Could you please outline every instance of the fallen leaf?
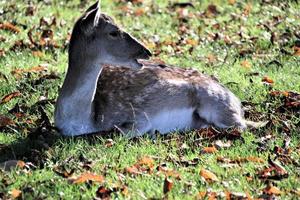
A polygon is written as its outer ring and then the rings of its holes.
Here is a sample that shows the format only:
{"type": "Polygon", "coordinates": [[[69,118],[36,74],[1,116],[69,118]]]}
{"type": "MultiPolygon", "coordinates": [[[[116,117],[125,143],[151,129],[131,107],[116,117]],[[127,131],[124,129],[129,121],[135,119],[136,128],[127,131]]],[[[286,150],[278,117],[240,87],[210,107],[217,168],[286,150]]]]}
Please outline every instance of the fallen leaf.
{"type": "Polygon", "coordinates": [[[152,158],[145,156],[146,157],[142,157],[138,162],[139,165],[145,165],[151,168],[154,166],[154,160],[152,158]]]}
{"type": "Polygon", "coordinates": [[[4,22],[6,23],[0,23],[0,29],[7,30],[12,32],[19,33],[20,31],[20,29],[12,24],[8,22],[4,22]]]}
{"type": "Polygon", "coordinates": [[[84,173],[78,177],[74,179],[71,179],[71,182],[75,184],[79,184],[84,183],[90,181],[94,182],[103,183],[104,181],[104,177],[100,175],[92,174],[94,173],[90,173],[86,172],[88,173],[84,173]]]}
{"type": "Polygon", "coordinates": [[[294,46],[294,54],[292,55],[296,56],[300,56],[300,47],[296,46],[294,46]]]}
{"type": "Polygon", "coordinates": [[[263,77],[262,81],[269,84],[273,84],[274,82],[272,79],[267,76],[263,77]]]}
{"type": "Polygon", "coordinates": [[[125,172],[126,172],[133,175],[138,175],[142,174],[136,166],[131,166],[133,167],[127,167],[125,168],[125,172]]]}
{"type": "Polygon", "coordinates": [[[111,195],[112,192],[114,192],[110,189],[105,188],[104,186],[100,186],[97,191],[96,194],[98,198],[103,199],[110,199],[111,195]]]}
{"type": "Polygon", "coordinates": [[[173,187],[173,181],[172,181],[166,177],[164,181],[163,192],[165,194],[171,191],[173,187]]]}
{"type": "Polygon", "coordinates": [[[0,57],[6,56],[5,55],[5,51],[1,49],[0,50],[0,57]]]}
{"type": "Polygon", "coordinates": [[[236,2],[236,0],[228,0],[228,2],[230,5],[234,5],[236,2]]]}
{"type": "Polygon", "coordinates": [[[32,51],[33,56],[37,57],[41,57],[40,58],[44,56],[44,53],[40,51],[32,51]]]}
{"type": "Polygon", "coordinates": [[[206,181],[210,182],[219,181],[219,180],[215,174],[205,169],[201,169],[200,172],[200,176],[204,178],[206,181]]]}
{"type": "Polygon", "coordinates": [[[201,200],[205,198],[207,194],[207,192],[206,191],[202,191],[198,193],[196,199],[200,199],[201,200]]]}
{"type": "Polygon", "coordinates": [[[145,14],[145,12],[146,12],[144,8],[140,7],[141,8],[137,8],[134,12],[135,16],[143,16],[141,15],[145,14]]]}
{"type": "Polygon", "coordinates": [[[14,121],[11,119],[7,117],[0,115],[0,128],[6,127],[6,126],[14,124],[14,121]]]}
{"type": "Polygon", "coordinates": [[[216,153],[218,151],[216,147],[214,146],[210,147],[204,147],[201,151],[201,153],[216,153]]]}
{"type": "Polygon", "coordinates": [[[252,4],[251,3],[247,3],[245,7],[244,8],[243,14],[247,16],[248,15],[249,15],[252,9],[252,4]]]}
{"type": "Polygon", "coordinates": [[[251,64],[248,60],[244,60],[241,62],[241,66],[246,69],[251,69],[251,64]]]}
{"type": "Polygon", "coordinates": [[[21,94],[18,90],[17,92],[14,92],[9,94],[5,96],[1,99],[0,104],[3,104],[9,102],[11,99],[21,96],[21,94]]]}
{"type": "Polygon", "coordinates": [[[165,166],[160,165],[160,166],[157,167],[158,173],[158,174],[161,173],[165,175],[163,176],[169,177],[173,177],[178,180],[180,180],[180,174],[176,171],[172,169],[170,169],[165,166]]]}
{"type": "Polygon", "coordinates": [[[274,186],[269,185],[262,191],[266,194],[271,195],[278,195],[282,194],[282,190],[281,192],[280,189],[274,186]]]}
{"type": "Polygon", "coordinates": [[[17,198],[21,197],[22,193],[20,190],[16,189],[12,189],[12,191],[10,192],[13,199],[17,199],[17,198]]]}
{"type": "Polygon", "coordinates": [[[105,142],[105,147],[110,148],[108,147],[112,147],[115,143],[112,139],[107,139],[105,142]]]}
{"type": "Polygon", "coordinates": [[[262,179],[266,179],[279,180],[286,178],[289,176],[288,172],[278,163],[275,162],[271,160],[271,158],[268,159],[269,166],[261,171],[258,172],[258,177],[262,179]]]}
{"type": "Polygon", "coordinates": [[[216,5],[212,4],[208,5],[208,6],[205,12],[205,16],[208,17],[213,17],[217,15],[218,13],[219,15],[219,11],[217,9],[216,5]]]}

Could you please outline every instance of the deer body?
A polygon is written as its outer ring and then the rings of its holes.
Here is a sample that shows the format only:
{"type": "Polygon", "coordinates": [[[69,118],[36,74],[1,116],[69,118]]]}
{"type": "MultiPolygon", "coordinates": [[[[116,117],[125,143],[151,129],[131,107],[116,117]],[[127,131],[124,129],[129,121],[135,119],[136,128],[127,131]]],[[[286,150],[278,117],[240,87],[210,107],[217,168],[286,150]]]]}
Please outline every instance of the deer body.
{"type": "Polygon", "coordinates": [[[222,128],[235,127],[246,128],[246,122],[243,117],[243,113],[239,99],[231,92],[214,79],[195,70],[159,65],[148,61],[138,62],[137,59],[146,59],[150,56],[150,52],[134,38],[117,27],[111,19],[105,15],[97,15],[97,22],[94,21],[97,11],[96,5],[93,5],[84,16],[79,19],[75,25],[70,43],[69,56],[69,68],[56,105],[55,118],[55,124],[64,135],[79,135],[110,130],[117,128],[131,136],[138,136],[146,133],[153,134],[156,130],[163,134],[173,131],[185,131],[213,125],[222,128]]]}

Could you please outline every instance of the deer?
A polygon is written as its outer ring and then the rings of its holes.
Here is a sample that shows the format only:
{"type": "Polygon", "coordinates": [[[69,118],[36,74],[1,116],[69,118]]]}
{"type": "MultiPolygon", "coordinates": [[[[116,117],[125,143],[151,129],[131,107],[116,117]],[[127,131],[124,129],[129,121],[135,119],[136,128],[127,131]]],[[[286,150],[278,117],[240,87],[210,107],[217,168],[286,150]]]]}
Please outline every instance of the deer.
{"type": "Polygon", "coordinates": [[[234,127],[242,129],[255,125],[255,122],[245,120],[240,100],[228,89],[218,81],[210,76],[193,69],[186,69],[150,61],[151,53],[142,43],[119,27],[111,17],[101,12],[97,3],[89,8],[76,22],[73,28],[68,52],[69,56],[68,69],[57,99],[54,117],[55,125],[64,136],[77,136],[105,132],[117,129],[129,137],[141,136],[145,134],[152,136],[157,132],[164,134],[177,131],[182,132],[213,126],[220,128],[229,128],[234,127]]]}

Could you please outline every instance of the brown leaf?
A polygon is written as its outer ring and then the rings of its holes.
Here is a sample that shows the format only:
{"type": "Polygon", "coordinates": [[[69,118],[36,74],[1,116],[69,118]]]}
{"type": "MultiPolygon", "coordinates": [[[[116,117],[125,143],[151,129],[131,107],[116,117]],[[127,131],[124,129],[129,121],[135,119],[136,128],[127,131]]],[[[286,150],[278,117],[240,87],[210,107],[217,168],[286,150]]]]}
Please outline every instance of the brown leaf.
{"type": "Polygon", "coordinates": [[[228,2],[230,5],[234,5],[236,2],[236,0],[228,0],[228,2]]]}
{"type": "Polygon", "coordinates": [[[245,157],[243,158],[239,157],[235,159],[231,159],[223,157],[217,157],[217,161],[219,162],[226,163],[234,163],[239,164],[249,162],[264,163],[265,163],[265,160],[254,156],[248,156],[250,157],[245,157]]]}
{"type": "Polygon", "coordinates": [[[300,47],[296,46],[294,46],[294,54],[292,55],[296,56],[300,56],[300,47]]]}
{"type": "Polygon", "coordinates": [[[33,56],[37,57],[41,57],[40,58],[44,56],[44,53],[40,51],[32,51],[33,56]]]}
{"type": "Polygon", "coordinates": [[[154,166],[154,160],[152,158],[145,156],[146,157],[142,157],[138,162],[139,165],[145,165],[151,168],[154,166]]]}
{"type": "Polygon", "coordinates": [[[16,189],[12,189],[12,191],[10,192],[13,199],[17,199],[17,198],[21,197],[22,193],[20,190],[16,189]]]}
{"type": "Polygon", "coordinates": [[[173,187],[173,181],[172,181],[166,177],[164,181],[163,192],[165,194],[171,191],[173,187]]]}
{"type": "Polygon", "coordinates": [[[64,169],[62,170],[58,169],[58,167],[55,167],[53,170],[55,173],[64,178],[68,178],[73,175],[73,174],[75,171],[75,169],[72,169],[69,173],[68,171],[64,169]]]}
{"type": "Polygon", "coordinates": [[[262,191],[266,194],[271,195],[278,195],[282,194],[282,190],[281,192],[280,189],[274,186],[269,185],[262,191]]]}
{"type": "Polygon", "coordinates": [[[243,14],[247,16],[248,15],[249,15],[252,9],[252,4],[251,3],[247,3],[245,7],[244,8],[243,14]]]}
{"type": "Polygon", "coordinates": [[[21,96],[21,94],[18,90],[17,92],[14,92],[9,94],[5,96],[1,99],[0,104],[4,104],[10,101],[11,99],[21,96]]]}
{"type": "Polygon", "coordinates": [[[0,29],[7,30],[12,32],[19,33],[20,31],[20,29],[12,24],[8,22],[4,22],[6,23],[0,23],[0,29]]]}
{"type": "Polygon", "coordinates": [[[178,180],[182,179],[180,178],[180,174],[176,171],[172,169],[170,169],[165,166],[159,166],[157,167],[158,173],[162,173],[163,174],[167,177],[173,177],[178,180]]]}
{"type": "Polygon", "coordinates": [[[135,16],[140,16],[144,15],[146,11],[145,10],[144,8],[140,7],[141,8],[137,8],[134,12],[135,16]]]}
{"type": "Polygon", "coordinates": [[[213,17],[217,15],[218,13],[219,15],[219,11],[217,9],[216,5],[212,4],[208,5],[208,6],[205,12],[205,16],[208,17],[213,17]]]}
{"type": "Polygon", "coordinates": [[[0,50],[0,57],[6,56],[5,55],[5,51],[1,49],[0,50]]]}
{"type": "Polygon", "coordinates": [[[107,139],[105,142],[105,147],[110,148],[108,147],[112,147],[115,143],[112,139],[107,139]]]}
{"type": "Polygon", "coordinates": [[[206,181],[210,182],[219,181],[219,180],[215,174],[205,169],[201,169],[200,172],[200,176],[204,178],[206,181]]]}
{"type": "Polygon", "coordinates": [[[96,194],[98,198],[103,199],[110,199],[111,197],[111,193],[114,192],[110,189],[105,188],[104,186],[100,186],[97,191],[96,194]]]}
{"type": "Polygon", "coordinates": [[[142,174],[136,166],[131,166],[133,167],[127,167],[125,168],[125,172],[126,172],[132,175],[138,175],[142,174]]]}
{"type": "Polygon", "coordinates": [[[251,64],[248,60],[244,60],[241,62],[241,66],[246,69],[251,69],[251,64]]]}
{"type": "Polygon", "coordinates": [[[218,152],[217,148],[214,146],[210,147],[204,147],[201,152],[202,153],[214,153],[218,152]]]}
{"type": "Polygon", "coordinates": [[[85,172],[87,173],[84,173],[78,177],[74,179],[71,179],[71,182],[75,184],[79,184],[84,183],[90,181],[94,182],[103,183],[104,181],[104,177],[100,175],[98,175],[91,173],[85,172]]]}
{"type": "Polygon", "coordinates": [[[269,84],[273,84],[274,82],[272,79],[267,76],[263,77],[262,81],[269,84]]]}
{"type": "Polygon", "coordinates": [[[13,125],[14,123],[15,122],[11,119],[7,117],[0,115],[0,128],[1,128],[5,127],[9,125],[13,125]]]}
{"type": "Polygon", "coordinates": [[[279,180],[286,178],[289,176],[288,172],[279,164],[274,162],[269,158],[268,160],[269,166],[263,170],[258,172],[258,177],[262,179],[266,179],[279,180]]]}

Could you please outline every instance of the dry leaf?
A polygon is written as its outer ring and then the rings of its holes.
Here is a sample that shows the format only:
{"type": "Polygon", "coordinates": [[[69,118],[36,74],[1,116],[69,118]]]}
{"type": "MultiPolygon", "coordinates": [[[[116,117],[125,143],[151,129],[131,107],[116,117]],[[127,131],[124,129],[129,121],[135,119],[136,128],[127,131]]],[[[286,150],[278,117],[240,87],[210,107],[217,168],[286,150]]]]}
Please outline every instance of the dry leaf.
{"type": "Polygon", "coordinates": [[[163,192],[165,194],[171,191],[171,190],[173,186],[173,181],[170,180],[166,177],[164,181],[163,192]]]}
{"type": "Polygon", "coordinates": [[[6,56],[5,55],[5,51],[1,49],[0,50],[0,57],[6,56]]]}
{"type": "Polygon", "coordinates": [[[296,46],[294,46],[294,54],[292,55],[296,56],[300,56],[300,47],[296,46]]]}
{"type": "Polygon", "coordinates": [[[83,173],[83,174],[76,178],[71,180],[72,183],[77,184],[84,183],[88,181],[96,182],[101,183],[105,182],[104,181],[104,177],[100,175],[98,175],[91,173],[83,173]]]}
{"type": "Polygon", "coordinates": [[[6,126],[14,124],[14,121],[11,119],[7,117],[0,115],[0,128],[6,127],[6,126]]]}
{"type": "Polygon", "coordinates": [[[138,175],[142,174],[136,166],[131,166],[133,167],[127,167],[125,168],[125,172],[126,172],[133,175],[138,175]]]}
{"type": "Polygon", "coordinates": [[[105,147],[110,148],[108,147],[112,147],[115,143],[112,139],[107,139],[105,142],[105,147]]]}
{"type": "Polygon", "coordinates": [[[18,91],[16,92],[14,92],[9,94],[5,96],[1,99],[0,104],[3,104],[8,102],[12,99],[16,97],[22,96],[20,95],[22,94],[18,91]]]}
{"type": "Polygon", "coordinates": [[[219,180],[216,175],[209,171],[204,169],[201,169],[200,172],[200,176],[204,178],[206,181],[210,182],[215,181],[219,181],[219,180]]]}
{"type": "Polygon", "coordinates": [[[204,147],[201,152],[202,153],[216,153],[218,151],[216,147],[214,146],[212,147],[204,147]]]}
{"type": "Polygon", "coordinates": [[[44,53],[40,51],[32,51],[33,56],[37,57],[41,57],[40,58],[44,56],[44,53]]]}
{"type": "Polygon", "coordinates": [[[228,2],[230,5],[234,5],[236,2],[236,0],[228,0],[228,2]]]}
{"type": "Polygon", "coordinates": [[[22,194],[22,192],[21,191],[17,189],[14,189],[10,192],[13,199],[19,198],[22,194]]]}
{"type": "Polygon", "coordinates": [[[157,171],[158,169],[158,173],[162,173],[163,174],[167,177],[173,177],[178,180],[182,179],[180,178],[180,174],[176,171],[172,169],[170,169],[164,166],[158,166],[157,171]]]}
{"type": "Polygon", "coordinates": [[[245,60],[244,59],[241,63],[241,66],[246,69],[251,69],[251,63],[249,61],[245,60]]]}
{"type": "Polygon", "coordinates": [[[137,8],[134,12],[135,16],[140,16],[144,14],[145,14],[145,9],[143,8],[137,8]]]}
{"type": "Polygon", "coordinates": [[[203,191],[199,192],[196,198],[196,199],[200,199],[201,200],[205,198],[207,194],[207,192],[206,191],[203,191]]]}
{"type": "Polygon", "coordinates": [[[151,168],[154,166],[154,160],[152,158],[145,156],[146,157],[142,157],[138,162],[139,165],[145,165],[151,168]]]}
{"type": "Polygon", "coordinates": [[[265,160],[264,159],[252,156],[250,156],[245,159],[248,161],[260,163],[265,163],[265,160]]]}
{"type": "Polygon", "coordinates": [[[247,16],[248,15],[249,15],[252,9],[252,4],[251,3],[247,3],[244,9],[244,10],[243,14],[247,16]]]}
{"type": "Polygon", "coordinates": [[[187,39],[186,42],[186,44],[193,46],[197,46],[198,45],[198,41],[194,39],[187,39]]]}
{"type": "Polygon", "coordinates": [[[205,16],[208,17],[213,17],[217,15],[218,13],[219,15],[219,11],[217,9],[216,5],[212,4],[208,5],[208,6],[205,12],[205,16]]]}
{"type": "Polygon", "coordinates": [[[274,82],[272,79],[267,76],[263,77],[262,81],[269,84],[273,84],[274,82]]]}
{"type": "Polygon", "coordinates": [[[278,195],[282,194],[282,193],[279,188],[278,188],[274,186],[270,186],[270,185],[266,187],[263,191],[265,194],[272,195],[278,195]]]}
{"type": "Polygon", "coordinates": [[[19,33],[20,31],[20,29],[12,24],[8,22],[4,23],[0,23],[0,29],[12,31],[11,32],[19,33]]]}

